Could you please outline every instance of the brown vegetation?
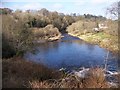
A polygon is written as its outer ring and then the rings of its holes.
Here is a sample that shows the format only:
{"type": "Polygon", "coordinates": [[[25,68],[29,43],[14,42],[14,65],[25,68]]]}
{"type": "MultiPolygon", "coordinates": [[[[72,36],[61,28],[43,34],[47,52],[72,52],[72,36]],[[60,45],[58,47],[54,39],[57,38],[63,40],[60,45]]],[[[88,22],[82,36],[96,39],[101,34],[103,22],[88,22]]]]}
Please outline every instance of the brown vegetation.
{"type": "Polygon", "coordinates": [[[91,69],[89,70],[87,75],[83,81],[83,87],[88,88],[108,88],[109,87],[106,81],[103,70],[102,68],[94,68],[96,69],[91,69]]]}
{"type": "Polygon", "coordinates": [[[84,78],[77,77],[76,75],[72,74],[67,74],[65,77],[58,80],[53,80],[55,79],[51,80],[46,80],[42,82],[36,81],[34,81],[30,82],[31,88],[108,88],[111,86],[108,86],[108,84],[105,78],[104,74],[103,69],[99,68],[92,68],[94,69],[90,69],[86,74],[86,77],[84,78]]]}
{"type": "Polygon", "coordinates": [[[1,66],[3,66],[2,70],[3,82],[2,81],[3,85],[3,88],[20,88],[27,87],[25,88],[29,87],[29,82],[35,80],[41,81],[49,79],[55,79],[60,78],[61,74],[58,72],[54,70],[46,68],[44,65],[37,64],[29,61],[26,61],[20,58],[16,57],[9,59],[3,59],[3,63],[2,61],[3,65],[1,66]]]}
{"type": "Polygon", "coordinates": [[[91,30],[98,25],[97,24],[95,21],[85,20],[81,20],[77,22],[76,22],[69,26],[67,28],[68,33],[71,33],[80,35],[85,34],[93,31],[91,30]],[[89,25],[88,26],[88,24],[89,24],[89,25]]]}
{"type": "MultiPolygon", "coordinates": [[[[110,88],[112,87],[108,82],[106,79],[104,70],[101,68],[91,68],[85,73],[84,77],[81,77],[77,75],[74,73],[62,73],[62,72],[50,69],[49,69],[43,65],[38,64],[28,61],[25,60],[19,57],[13,57],[15,58],[7,59],[3,59],[3,66],[2,71],[3,69],[2,77],[3,75],[3,82],[2,80],[3,86],[3,88],[110,88]]],[[[119,75],[116,75],[117,80],[119,81],[119,75]]]]}
{"type": "Polygon", "coordinates": [[[31,40],[32,42],[32,37],[31,39],[32,34],[30,30],[28,30],[28,28],[24,23],[22,20],[19,20],[16,22],[14,17],[10,15],[1,15],[3,16],[1,17],[5,19],[2,19],[2,50],[3,51],[2,56],[3,58],[10,57],[11,57],[10,54],[15,55],[20,54],[18,53],[23,52],[27,50],[28,49],[28,45],[29,47],[32,43],[31,40]]]}
{"type": "MultiPolygon", "coordinates": [[[[118,48],[118,23],[117,25],[118,21],[117,21],[108,20],[102,22],[105,23],[106,24],[108,28],[106,28],[99,32],[95,32],[94,33],[93,28],[96,28],[97,27],[97,23],[95,22],[89,21],[89,26],[87,23],[88,21],[86,21],[86,24],[84,21],[79,21],[75,23],[74,23],[67,28],[68,33],[71,35],[79,37],[80,39],[84,39],[83,40],[93,44],[98,44],[100,46],[109,50],[117,53],[119,49],[118,48]]],[[[99,21],[99,23],[103,23],[101,22],[103,21],[99,21]]]]}
{"type": "Polygon", "coordinates": [[[35,40],[35,41],[39,42],[43,40],[44,41],[50,41],[51,39],[51,41],[56,40],[61,38],[61,34],[57,28],[52,25],[47,25],[46,27],[42,28],[32,28],[32,31],[34,36],[33,36],[35,40]],[[54,39],[52,39],[52,38],[53,38],[54,39]]]}

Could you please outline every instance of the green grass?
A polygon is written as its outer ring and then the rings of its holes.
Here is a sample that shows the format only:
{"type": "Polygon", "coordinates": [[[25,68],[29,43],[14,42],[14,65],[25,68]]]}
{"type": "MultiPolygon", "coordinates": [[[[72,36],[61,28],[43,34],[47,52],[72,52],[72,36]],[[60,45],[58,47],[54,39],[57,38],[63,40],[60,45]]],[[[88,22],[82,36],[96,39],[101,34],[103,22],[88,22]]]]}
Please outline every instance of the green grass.
{"type": "Polygon", "coordinates": [[[88,43],[98,44],[100,46],[109,50],[117,53],[119,49],[118,48],[118,37],[116,36],[110,35],[106,33],[102,32],[98,32],[100,33],[88,33],[81,35],[82,34],[77,35],[79,34],[74,34],[70,33],[71,35],[76,36],[84,40],[85,41],[90,42],[88,43]]]}

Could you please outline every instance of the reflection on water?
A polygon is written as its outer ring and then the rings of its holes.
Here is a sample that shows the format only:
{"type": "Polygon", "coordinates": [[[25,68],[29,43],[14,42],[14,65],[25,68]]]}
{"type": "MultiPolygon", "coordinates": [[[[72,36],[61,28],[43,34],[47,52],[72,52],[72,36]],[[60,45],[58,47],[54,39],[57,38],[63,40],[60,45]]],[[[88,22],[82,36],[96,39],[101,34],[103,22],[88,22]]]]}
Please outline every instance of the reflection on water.
{"type": "MultiPolygon", "coordinates": [[[[63,67],[64,68],[68,68],[66,69],[71,70],[75,68],[82,67],[90,67],[99,66],[103,67],[104,66],[104,62],[106,54],[107,54],[107,50],[104,49],[99,47],[100,46],[90,44],[83,41],[76,37],[69,36],[68,34],[65,34],[64,37],[60,40],[53,42],[49,42],[42,44],[38,44],[40,45],[36,46],[35,51],[34,53],[30,52],[27,52],[24,56],[27,60],[31,60],[37,62],[37,63],[41,63],[51,68],[53,68],[58,69],[63,67]]],[[[116,70],[117,66],[117,61],[116,57],[111,54],[113,53],[110,53],[109,58],[110,58],[108,62],[108,68],[111,70],[116,70]]]]}

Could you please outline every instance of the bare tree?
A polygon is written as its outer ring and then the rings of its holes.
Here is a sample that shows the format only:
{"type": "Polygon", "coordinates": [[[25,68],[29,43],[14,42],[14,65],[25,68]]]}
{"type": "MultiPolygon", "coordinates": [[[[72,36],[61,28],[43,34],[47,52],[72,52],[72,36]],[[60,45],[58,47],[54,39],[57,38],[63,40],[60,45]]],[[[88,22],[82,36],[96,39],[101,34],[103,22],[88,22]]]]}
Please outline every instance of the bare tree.
{"type": "Polygon", "coordinates": [[[120,1],[118,2],[114,2],[111,6],[107,8],[107,14],[109,14],[115,18],[118,18],[120,13],[120,1]]]}

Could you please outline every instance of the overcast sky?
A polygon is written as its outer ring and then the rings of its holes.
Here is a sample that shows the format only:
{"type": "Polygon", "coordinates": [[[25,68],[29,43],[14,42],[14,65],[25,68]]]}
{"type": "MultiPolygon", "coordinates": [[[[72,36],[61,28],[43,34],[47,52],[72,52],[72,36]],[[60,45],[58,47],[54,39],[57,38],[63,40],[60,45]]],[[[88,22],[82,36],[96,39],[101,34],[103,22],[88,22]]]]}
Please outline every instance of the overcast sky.
{"type": "Polygon", "coordinates": [[[56,11],[61,12],[66,14],[69,13],[67,14],[74,13],[78,13],[82,15],[85,14],[89,14],[87,13],[95,15],[101,15],[105,16],[105,12],[107,7],[108,7],[113,3],[119,0],[2,0],[2,2],[0,6],[1,7],[5,7],[10,8],[14,10],[18,9],[25,10],[29,9],[36,10],[43,8],[45,8],[51,11],[56,11]]]}

